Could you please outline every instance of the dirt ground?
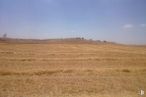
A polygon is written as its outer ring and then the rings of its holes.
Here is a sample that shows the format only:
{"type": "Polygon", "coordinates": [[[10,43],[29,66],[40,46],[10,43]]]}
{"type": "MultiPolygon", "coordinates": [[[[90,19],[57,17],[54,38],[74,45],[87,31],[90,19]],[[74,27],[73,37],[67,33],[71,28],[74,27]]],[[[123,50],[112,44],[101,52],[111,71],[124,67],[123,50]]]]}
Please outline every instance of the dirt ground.
{"type": "Polygon", "coordinates": [[[57,44],[58,43],[52,44],[37,44],[15,43],[0,43],[0,97],[141,97],[139,94],[140,90],[146,90],[146,46],[136,46],[112,44],[88,44],[90,43],[84,44],[80,43],[80,44],[71,43],[57,44]]]}

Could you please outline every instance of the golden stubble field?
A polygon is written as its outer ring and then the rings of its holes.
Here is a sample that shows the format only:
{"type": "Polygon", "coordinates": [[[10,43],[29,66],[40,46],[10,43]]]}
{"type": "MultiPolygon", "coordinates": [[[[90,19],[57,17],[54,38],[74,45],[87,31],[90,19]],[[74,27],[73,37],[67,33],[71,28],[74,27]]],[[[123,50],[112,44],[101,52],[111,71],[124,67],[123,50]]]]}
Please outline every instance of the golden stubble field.
{"type": "Polygon", "coordinates": [[[146,91],[146,46],[136,46],[120,45],[104,43],[102,44],[80,44],[72,43],[56,44],[58,43],[52,44],[36,44],[14,43],[0,43],[0,97],[142,97],[138,94],[141,89],[146,91]]]}

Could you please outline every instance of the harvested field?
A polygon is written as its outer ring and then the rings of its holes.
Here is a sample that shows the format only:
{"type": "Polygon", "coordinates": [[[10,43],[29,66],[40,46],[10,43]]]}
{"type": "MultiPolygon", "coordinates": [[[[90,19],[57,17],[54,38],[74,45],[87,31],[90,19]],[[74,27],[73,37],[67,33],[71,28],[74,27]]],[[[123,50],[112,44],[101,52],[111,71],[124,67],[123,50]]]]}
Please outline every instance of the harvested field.
{"type": "Polygon", "coordinates": [[[109,43],[103,43],[97,44],[91,43],[71,43],[67,42],[62,44],[58,43],[6,43],[1,42],[0,45],[0,97],[140,97],[139,92],[141,90],[146,90],[146,46],[139,46],[121,45],[109,43]]]}

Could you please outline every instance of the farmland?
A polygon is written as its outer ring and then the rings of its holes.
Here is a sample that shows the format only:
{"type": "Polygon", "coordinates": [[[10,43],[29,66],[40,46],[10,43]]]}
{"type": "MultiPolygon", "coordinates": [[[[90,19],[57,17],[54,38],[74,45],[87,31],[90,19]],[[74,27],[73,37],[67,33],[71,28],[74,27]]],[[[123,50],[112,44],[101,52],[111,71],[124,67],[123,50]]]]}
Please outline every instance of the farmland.
{"type": "Polygon", "coordinates": [[[8,43],[2,41],[0,44],[0,97],[139,97],[139,90],[146,90],[146,46],[123,45],[110,43],[79,43],[74,42],[54,43],[8,43]]]}

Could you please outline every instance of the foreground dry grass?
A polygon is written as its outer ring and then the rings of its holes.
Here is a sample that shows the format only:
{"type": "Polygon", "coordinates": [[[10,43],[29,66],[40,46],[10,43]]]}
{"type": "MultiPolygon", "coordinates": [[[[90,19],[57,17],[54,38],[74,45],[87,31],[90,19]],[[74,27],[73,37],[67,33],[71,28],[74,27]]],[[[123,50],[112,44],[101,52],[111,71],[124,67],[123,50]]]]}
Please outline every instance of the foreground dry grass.
{"type": "Polygon", "coordinates": [[[0,43],[0,97],[140,97],[137,92],[142,89],[146,91],[146,47],[142,46],[141,47],[135,46],[129,46],[110,44],[68,44],[70,43],[64,44],[12,44],[0,43]]]}

